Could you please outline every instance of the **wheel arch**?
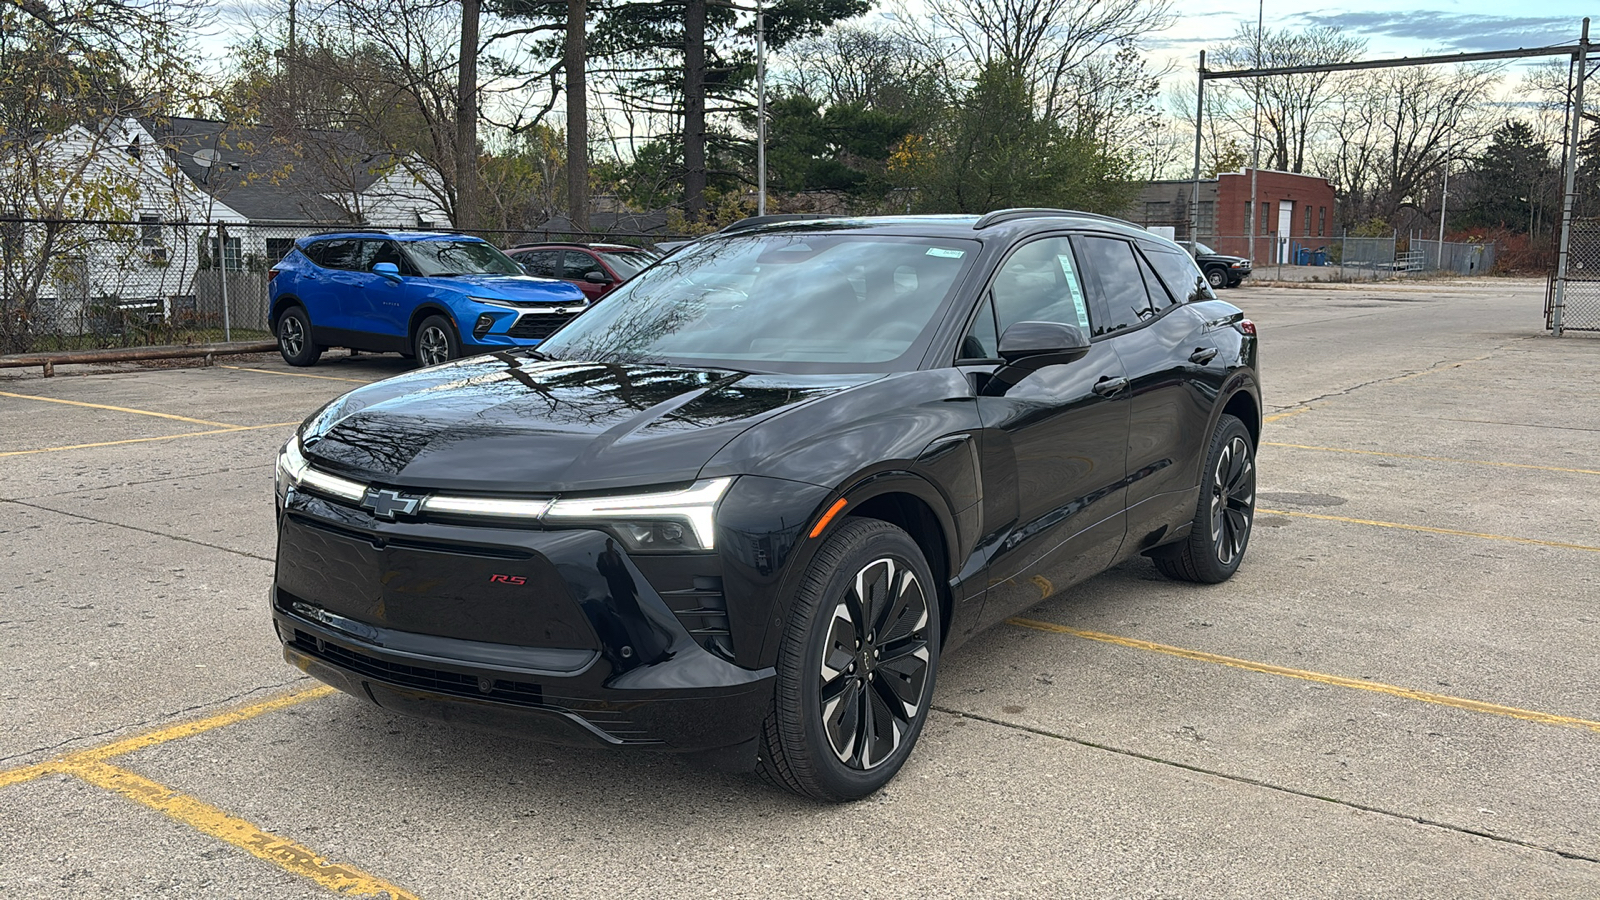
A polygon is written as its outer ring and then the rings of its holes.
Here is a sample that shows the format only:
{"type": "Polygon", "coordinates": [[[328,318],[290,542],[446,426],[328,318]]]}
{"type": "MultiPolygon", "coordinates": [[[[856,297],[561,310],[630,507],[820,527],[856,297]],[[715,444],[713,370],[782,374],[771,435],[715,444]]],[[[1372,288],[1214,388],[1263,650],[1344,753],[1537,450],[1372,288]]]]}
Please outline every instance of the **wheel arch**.
{"type": "Polygon", "coordinates": [[[306,304],[295,294],[284,294],[273,301],[268,316],[269,331],[275,334],[277,322],[284,312],[291,307],[298,306],[305,310],[306,304]]]}
{"type": "Polygon", "coordinates": [[[408,349],[415,343],[417,330],[423,320],[433,315],[443,316],[456,333],[457,342],[460,342],[460,327],[456,321],[454,313],[446,306],[437,302],[430,301],[420,305],[412,312],[408,321],[406,334],[408,349]]]}
{"type": "Polygon", "coordinates": [[[1242,387],[1231,395],[1222,408],[1221,414],[1232,415],[1241,420],[1250,434],[1253,446],[1259,448],[1261,439],[1262,421],[1259,404],[1249,391],[1242,387]]]}
{"type": "Polygon", "coordinates": [[[912,473],[896,472],[875,477],[845,492],[844,518],[864,518],[885,521],[902,529],[917,543],[935,576],[935,589],[939,598],[941,617],[941,645],[949,634],[954,607],[954,599],[950,584],[954,571],[956,526],[942,498],[930,483],[912,473]]]}

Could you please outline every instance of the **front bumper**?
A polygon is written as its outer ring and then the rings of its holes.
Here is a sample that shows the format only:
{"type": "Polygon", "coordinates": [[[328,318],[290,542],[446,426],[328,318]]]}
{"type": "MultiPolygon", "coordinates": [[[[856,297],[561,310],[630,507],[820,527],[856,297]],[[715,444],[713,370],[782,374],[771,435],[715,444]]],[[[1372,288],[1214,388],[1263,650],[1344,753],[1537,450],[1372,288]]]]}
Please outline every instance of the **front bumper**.
{"type": "Polygon", "coordinates": [[[715,627],[720,586],[715,555],[631,559],[603,532],[582,529],[542,531],[419,522],[391,523],[302,492],[290,491],[279,514],[278,570],[270,598],[272,617],[287,662],[332,686],[397,712],[568,745],[633,745],[673,751],[703,751],[745,744],[757,735],[773,694],[773,669],[743,669],[728,658],[726,629],[715,627]]]}

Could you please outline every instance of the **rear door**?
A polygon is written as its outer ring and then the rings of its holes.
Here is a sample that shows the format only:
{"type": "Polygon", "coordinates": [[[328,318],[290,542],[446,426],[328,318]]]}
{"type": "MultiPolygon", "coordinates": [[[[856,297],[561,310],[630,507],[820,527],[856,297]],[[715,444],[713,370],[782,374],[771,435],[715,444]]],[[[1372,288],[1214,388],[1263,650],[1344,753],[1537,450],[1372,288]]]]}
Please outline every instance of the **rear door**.
{"type": "MultiPolygon", "coordinates": [[[[307,304],[313,325],[319,329],[331,329],[341,333],[358,332],[367,314],[366,281],[371,276],[361,270],[364,248],[360,239],[342,238],[328,241],[323,245],[319,260],[322,271],[318,272],[315,306],[307,304]]],[[[336,342],[347,339],[347,335],[331,335],[336,342]]]]}
{"type": "Polygon", "coordinates": [[[540,277],[553,278],[557,277],[560,251],[552,250],[531,250],[512,255],[513,259],[519,263],[527,274],[540,277]]]}
{"type": "MultiPolygon", "coordinates": [[[[984,542],[996,545],[989,562],[988,589],[980,624],[988,624],[1031,606],[1052,593],[1104,570],[1119,550],[1125,533],[1125,487],[1130,406],[1122,361],[1107,339],[1098,339],[1083,359],[1034,371],[1000,396],[981,396],[984,542]]],[[[1055,235],[1022,245],[1002,264],[962,346],[961,356],[996,357],[998,336],[1019,321],[1055,321],[1089,330],[1093,326],[1077,258],[1069,238],[1055,235]]]]}
{"type": "Polygon", "coordinates": [[[1217,390],[1207,393],[1202,382],[1207,368],[1219,369],[1216,346],[1205,334],[1203,321],[1185,303],[1192,296],[1209,296],[1198,270],[1181,251],[1157,257],[1169,276],[1163,280],[1151,259],[1156,248],[1117,238],[1096,236],[1078,238],[1087,270],[1092,272],[1090,291],[1099,333],[1108,338],[1122,360],[1131,389],[1128,458],[1128,530],[1130,550],[1152,546],[1170,529],[1194,516],[1194,488],[1208,436],[1204,434],[1217,390]]]}

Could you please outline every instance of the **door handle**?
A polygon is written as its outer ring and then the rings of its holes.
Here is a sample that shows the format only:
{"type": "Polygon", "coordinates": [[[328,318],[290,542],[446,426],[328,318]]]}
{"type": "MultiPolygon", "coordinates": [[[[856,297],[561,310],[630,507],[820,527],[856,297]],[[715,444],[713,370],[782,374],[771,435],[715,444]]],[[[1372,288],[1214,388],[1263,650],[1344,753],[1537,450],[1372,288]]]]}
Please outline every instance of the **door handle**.
{"type": "Polygon", "coordinates": [[[1128,379],[1124,377],[1113,378],[1104,377],[1092,387],[1092,391],[1096,394],[1103,397],[1110,397],[1119,393],[1130,385],[1128,379]]]}
{"type": "Polygon", "coordinates": [[[1218,355],[1218,348],[1197,348],[1189,357],[1190,362],[1200,365],[1206,365],[1218,355]]]}

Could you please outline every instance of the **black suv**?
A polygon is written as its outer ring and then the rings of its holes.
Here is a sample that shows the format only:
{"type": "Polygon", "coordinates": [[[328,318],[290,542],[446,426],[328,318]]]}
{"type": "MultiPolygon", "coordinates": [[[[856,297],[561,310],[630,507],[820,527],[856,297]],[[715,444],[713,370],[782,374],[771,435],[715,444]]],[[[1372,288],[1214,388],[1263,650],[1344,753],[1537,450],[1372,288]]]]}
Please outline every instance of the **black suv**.
{"type": "Polygon", "coordinates": [[[1208,283],[1216,289],[1237,287],[1252,271],[1252,262],[1247,258],[1219,253],[1205,244],[1194,242],[1190,250],[1208,283]]]}
{"type": "Polygon", "coordinates": [[[278,548],[271,612],[288,661],[318,678],[387,709],[563,742],[702,752],[815,798],[860,798],[888,782],[910,753],[927,716],[940,657],[979,631],[1136,554],[1176,579],[1220,583],[1238,568],[1251,532],[1260,413],[1255,328],[1236,307],[1218,300],[1181,247],[1117,220],[1054,210],[1009,210],[986,215],[845,219],[760,225],[706,237],[660,261],[533,350],[506,350],[382,380],[336,399],[307,419],[278,459],[278,548]]]}

